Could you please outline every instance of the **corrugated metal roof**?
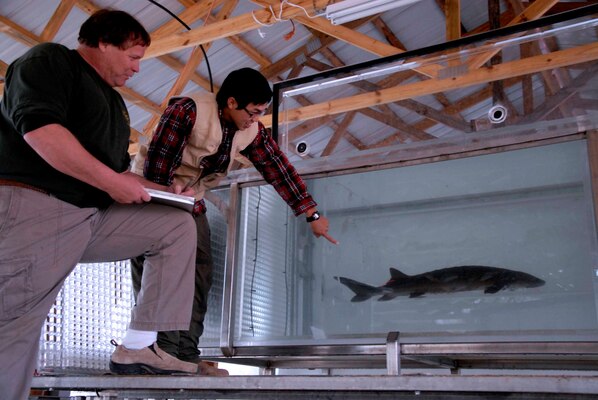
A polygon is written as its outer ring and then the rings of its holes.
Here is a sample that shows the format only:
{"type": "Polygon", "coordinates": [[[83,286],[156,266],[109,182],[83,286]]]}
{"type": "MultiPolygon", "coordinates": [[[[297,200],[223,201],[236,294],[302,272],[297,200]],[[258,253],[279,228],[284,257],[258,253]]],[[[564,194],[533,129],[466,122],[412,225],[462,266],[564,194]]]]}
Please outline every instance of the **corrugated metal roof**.
{"type": "MultiPolygon", "coordinates": [[[[242,67],[265,68],[308,44],[310,50],[319,45],[309,29],[295,21],[293,35],[288,40],[284,37],[293,30],[293,22],[281,21],[269,26],[264,26],[239,34],[239,38],[268,60],[261,65],[226,38],[216,40],[206,49],[214,84],[217,88],[231,71],[242,67]]],[[[382,13],[380,18],[409,51],[446,42],[446,17],[437,0],[421,0],[412,4],[382,13]]],[[[127,86],[155,105],[161,104],[179,75],[179,71],[173,69],[156,57],[142,60],[140,72],[128,81],[127,86]]],[[[1,0],[0,15],[36,35],[41,34],[61,1],[55,0],[1,0]]],[[[171,21],[172,17],[155,5],[146,0],[95,0],[92,4],[98,7],[108,7],[125,10],[135,16],[150,32],[171,21]]],[[[378,142],[398,130],[358,113],[348,130],[366,146],[378,142]]],[[[378,55],[338,39],[327,47],[345,66],[378,59],[378,55]]],[[[53,40],[72,48],[76,48],[79,25],[89,16],[84,9],[74,6],[53,40]]],[[[461,3],[461,26],[467,30],[473,30],[488,21],[487,0],[470,0],[461,3]]],[[[8,64],[30,47],[0,30],[0,60],[8,64]]],[[[323,126],[308,133],[303,139],[312,142],[313,154],[318,154],[325,148],[336,128],[323,126]]],[[[332,95],[328,92],[311,93],[304,97],[318,104],[342,96],[350,96],[362,92],[353,87],[335,88],[332,95]]],[[[142,132],[153,115],[147,110],[127,101],[133,128],[142,132]]],[[[391,105],[394,115],[410,125],[420,123],[425,117],[407,108],[391,105]]],[[[483,114],[491,100],[487,99],[462,110],[460,114],[465,121],[475,120],[483,114]]],[[[371,23],[365,23],[355,30],[380,43],[388,43],[381,30],[371,23]]],[[[457,102],[479,90],[483,85],[449,90],[444,94],[449,102],[457,102]]],[[[240,0],[230,17],[247,15],[263,8],[252,1],[240,0]]],[[[436,123],[424,129],[426,133],[440,137],[453,134],[451,127],[436,123]]],[[[423,104],[441,112],[445,106],[431,94],[415,99],[423,104]]],[[[575,47],[583,38],[573,34],[559,37],[559,48],[575,47]]],[[[178,0],[160,0],[160,4],[178,15],[186,8],[178,0]]],[[[518,87],[510,87],[505,92],[516,107],[522,107],[522,96],[518,87]]],[[[188,48],[168,54],[183,64],[187,62],[192,49],[188,48]]],[[[294,64],[290,63],[280,69],[280,73],[269,77],[272,83],[285,79],[294,64]]],[[[336,152],[354,151],[356,147],[343,138],[337,147],[336,152]]],[[[310,56],[323,65],[331,66],[333,62],[323,54],[318,52],[310,56]]],[[[536,102],[542,101],[543,96],[541,80],[534,78],[536,102]]],[[[504,60],[514,60],[520,57],[516,48],[503,52],[504,60]]],[[[209,75],[206,62],[202,61],[196,72],[207,81],[209,75]]],[[[183,94],[205,89],[192,81],[185,86],[183,94]]],[[[305,65],[298,76],[314,75],[318,70],[305,65]]],[[[203,27],[204,21],[185,21],[194,28],[203,27]]],[[[222,7],[221,2],[211,11],[214,16],[222,7]]],[[[501,11],[508,11],[507,2],[501,1],[501,11]]],[[[592,35],[595,41],[595,32],[584,31],[583,35],[592,35]]],[[[402,84],[420,80],[412,78],[402,84]]],[[[317,34],[323,38],[328,36],[322,32],[317,34]]],[[[293,103],[292,107],[300,107],[301,103],[293,103]]],[[[306,61],[304,52],[299,61],[306,61]]],[[[384,77],[371,80],[371,82],[380,81],[384,77]]],[[[335,119],[340,124],[342,115],[335,119]]],[[[407,137],[406,143],[415,139],[407,137]]],[[[180,31],[186,31],[181,24],[180,31]]]]}

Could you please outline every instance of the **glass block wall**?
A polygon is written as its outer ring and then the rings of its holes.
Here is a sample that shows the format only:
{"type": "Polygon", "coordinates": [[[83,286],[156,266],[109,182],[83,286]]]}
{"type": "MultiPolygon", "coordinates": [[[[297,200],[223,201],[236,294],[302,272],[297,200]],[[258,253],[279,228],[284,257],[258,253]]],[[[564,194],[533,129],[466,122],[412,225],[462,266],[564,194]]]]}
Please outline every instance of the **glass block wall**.
{"type": "Polygon", "coordinates": [[[111,338],[120,342],[128,325],[133,300],[129,264],[129,260],[109,263],[79,264],[67,279],[47,318],[40,337],[39,372],[51,372],[59,369],[78,370],[107,370],[110,355],[114,348],[110,343],[111,338]]]}

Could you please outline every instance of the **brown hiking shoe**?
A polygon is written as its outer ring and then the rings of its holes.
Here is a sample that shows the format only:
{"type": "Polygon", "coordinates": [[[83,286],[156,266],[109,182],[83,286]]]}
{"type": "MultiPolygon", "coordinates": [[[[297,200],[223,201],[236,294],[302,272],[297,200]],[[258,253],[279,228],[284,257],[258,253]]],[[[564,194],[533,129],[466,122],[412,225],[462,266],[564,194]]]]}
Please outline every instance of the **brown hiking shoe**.
{"type": "Polygon", "coordinates": [[[142,349],[136,350],[128,349],[121,345],[117,345],[116,349],[111,356],[109,366],[112,373],[127,375],[154,374],[178,374],[183,373],[196,374],[198,370],[198,364],[192,363],[179,360],[160,349],[157,345],[157,343],[153,343],[152,345],[142,349]]]}
{"type": "Polygon", "coordinates": [[[197,364],[199,368],[199,374],[207,376],[218,376],[222,377],[225,376],[229,376],[229,372],[225,369],[218,368],[216,364],[212,362],[206,361],[199,361],[197,364]]]}

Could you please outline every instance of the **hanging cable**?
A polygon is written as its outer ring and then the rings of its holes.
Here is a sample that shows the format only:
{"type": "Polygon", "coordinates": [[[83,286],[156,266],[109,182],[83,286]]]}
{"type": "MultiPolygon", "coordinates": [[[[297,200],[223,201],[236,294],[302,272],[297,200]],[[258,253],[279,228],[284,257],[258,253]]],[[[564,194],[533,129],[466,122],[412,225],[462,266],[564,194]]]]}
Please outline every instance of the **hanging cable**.
{"type": "Polygon", "coordinates": [[[261,194],[261,186],[258,186],[258,197],[256,209],[255,241],[255,249],[253,263],[253,269],[251,278],[250,289],[250,329],[253,336],[255,336],[254,313],[254,307],[253,302],[255,291],[254,287],[258,256],[259,230],[259,218],[260,214],[261,194]]]}
{"type": "MultiPolygon", "coordinates": [[[[192,29],[175,14],[167,8],[156,1],[152,0],[147,0],[151,3],[157,6],[162,9],[183,25],[186,29],[190,31],[192,29]]],[[[199,44],[200,48],[201,49],[205,59],[209,77],[210,85],[210,90],[212,93],[214,92],[212,75],[208,57],[203,46],[204,45],[199,44]]]]}

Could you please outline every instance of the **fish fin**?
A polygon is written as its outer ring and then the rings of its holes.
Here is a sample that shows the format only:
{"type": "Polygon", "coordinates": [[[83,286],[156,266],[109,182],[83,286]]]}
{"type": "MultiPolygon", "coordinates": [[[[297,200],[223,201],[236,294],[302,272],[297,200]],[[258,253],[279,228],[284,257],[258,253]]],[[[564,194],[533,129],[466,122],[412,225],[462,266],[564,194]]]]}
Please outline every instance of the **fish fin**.
{"type": "Polygon", "coordinates": [[[397,294],[392,293],[388,293],[378,298],[378,301],[388,301],[393,299],[399,295],[397,294]]]}
{"type": "Polygon", "coordinates": [[[504,285],[490,285],[492,286],[488,286],[484,291],[485,294],[494,294],[504,288],[504,285]]]}
{"type": "Polygon", "coordinates": [[[359,302],[364,301],[377,294],[380,294],[381,290],[379,288],[369,285],[344,277],[333,277],[337,280],[342,284],[346,286],[356,294],[351,300],[351,302],[359,302]]]}
{"type": "Polygon", "coordinates": [[[411,294],[410,292],[409,298],[416,298],[423,297],[425,294],[425,292],[412,292],[411,294]]]}
{"type": "Polygon", "coordinates": [[[366,294],[357,294],[349,301],[354,302],[362,302],[368,300],[371,296],[372,295],[366,294]]]}
{"type": "Polygon", "coordinates": [[[401,279],[409,277],[410,276],[392,267],[388,270],[390,270],[391,279],[401,279]]]}

